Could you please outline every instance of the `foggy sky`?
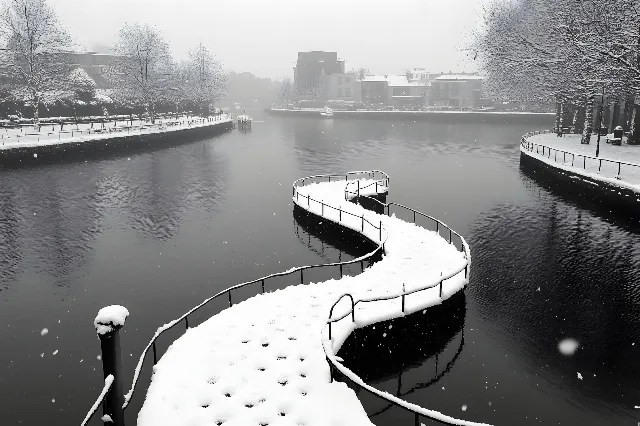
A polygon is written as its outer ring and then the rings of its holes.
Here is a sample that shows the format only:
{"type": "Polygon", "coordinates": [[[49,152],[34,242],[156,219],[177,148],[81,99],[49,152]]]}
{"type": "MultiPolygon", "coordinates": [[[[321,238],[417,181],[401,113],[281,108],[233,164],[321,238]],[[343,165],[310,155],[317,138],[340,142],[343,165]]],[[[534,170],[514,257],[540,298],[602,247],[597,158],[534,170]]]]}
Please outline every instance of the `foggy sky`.
{"type": "Polygon", "coordinates": [[[201,0],[112,0],[107,2],[95,0],[49,0],[61,21],[80,45],[91,50],[96,43],[111,44],[118,30],[127,22],[151,23],[157,27],[169,43],[176,57],[181,58],[201,40],[224,65],[227,70],[252,72],[258,76],[280,79],[292,75],[298,51],[320,50],[337,51],[340,59],[346,60],[346,69],[368,68],[372,73],[401,73],[407,68],[424,67],[434,72],[475,71],[475,67],[457,47],[463,47],[466,38],[477,22],[481,0],[201,0]]]}

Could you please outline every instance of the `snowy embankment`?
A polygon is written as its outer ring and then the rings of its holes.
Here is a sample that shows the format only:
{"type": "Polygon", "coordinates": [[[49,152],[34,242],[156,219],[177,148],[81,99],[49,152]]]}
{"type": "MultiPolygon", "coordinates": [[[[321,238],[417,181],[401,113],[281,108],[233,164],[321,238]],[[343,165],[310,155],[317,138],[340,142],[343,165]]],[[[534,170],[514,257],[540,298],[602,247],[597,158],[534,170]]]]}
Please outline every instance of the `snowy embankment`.
{"type": "MultiPolygon", "coordinates": [[[[293,198],[294,204],[316,215],[356,231],[385,248],[383,259],[356,276],[345,276],[341,279],[295,286],[253,297],[225,310],[187,332],[172,344],[155,367],[150,387],[138,418],[139,426],[224,424],[228,426],[241,425],[372,425],[355,393],[343,383],[331,381],[326,355],[338,361],[333,355],[354,328],[397,317],[435,305],[464,288],[467,282],[465,267],[469,264],[466,255],[436,233],[396,218],[377,214],[344,199],[347,182],[343,181],[313,184],[295,187],[293,198]],[[357,304],[354,325],[350,315],[332,325],[332,342],[328,341],[327,322],[331,306],[347,292],[357,300],[395,296],[432,285],[433,287],[406,296],[404,314],[401,307],[401,298],[386,301],[357,304]],[[444,278],[441,297],[438,284],[444,278]]],[[[332,314],[334,319],[349,312],[351,304],[343,297],[332,314]]],[[[461,425],[474,424],[422,409],[430,415],[461,425]]],[[[359,183],[362,189],[373,181],[364,179],[359,183]]],[[[376,191],[387,192],[381,181],[376,191]]]]}
{"type": "Polygon", "coordinates": [[[541,134],[528,134],[523,136],[524,141],[520,147],[522,153],[555,168],[582,176],[596,182],[602,182],[613,186],[630,190],[640,195],[640,146],[624,144],[620,146],[607,144],[605,137],[601,135],[599,157],[595,157],[597,141],[597,135],[592,136],[590,144],[581,144],[581,135],[568,134],[558,138],[555,133],[543,133],[541,134]]]}
{"type": "Polygon", "coordinates": [[[196,129],[221,125],[232,122],[232,118],[226,114],[222,116],[202,117],[193,117],[176,120],[165,120],[161,123],[153,124],[138,121],[134,121],[131,125],[127,125],[128,121],[122,122],[118,125],[109,124],[102,128],[96,123],[92,129],[91,124],[67,125],[61,129],[61,125],[42,125],[39,132],[34,131],[33,125],[16,129],[10,128],[0,129],[0,151],[5,150],[40,147],[76,143],[100,141],[108,141],[112,139],[134,138],[147,135],[152,135],[196,129]]]}

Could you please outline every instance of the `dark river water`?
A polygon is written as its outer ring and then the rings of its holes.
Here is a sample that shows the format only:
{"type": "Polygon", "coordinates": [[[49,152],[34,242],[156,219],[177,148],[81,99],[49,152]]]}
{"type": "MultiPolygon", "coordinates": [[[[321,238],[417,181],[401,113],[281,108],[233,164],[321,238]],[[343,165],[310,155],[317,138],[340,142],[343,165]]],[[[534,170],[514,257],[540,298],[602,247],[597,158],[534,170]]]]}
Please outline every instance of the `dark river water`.
{"type": "MultiPolygon", "coordinates": [[[[300,265],[345,259],[357,253],[342,252],[296,221],[290,199],[293,180],[310,174],[378,169],[392,176],[388,200],[402,203],[439,218],[468,239],[472,254],[471,282],[465,293],[429,315],[405,318],[405,336],[384,363],[371,351],[355,352],[345,345],[345,361],[375,386],[417,404],[460,418],[502,425],[636,425],[640,417],[640,363],[640,228],[636,219],[617,216],[606,209],[561,192],[520,168],[518,143],[521,134],[553,124],[452,124],[275,117],[256,112],[251,132],[235,131],[207,140],[127,157],[0,171],[0,425],[79,425],[103,385],[99,344],[92,322],[102,306],[121,303],[131,311],[122,335],[126,392],[139,354],[157,328],[218,291],[238,283],[300,265]],[[557,342],[570,336],[581,344],[574,356],[563,356],[557,342]]],[[[377,425],[412,424],[412,417],[361,394],[366,409],[377,425]]],[[[127,412],[128,424],[133,424],[145,392],[142,386],[127,412]]],[[[141,384],[148,384],[150,368],[144,368],[141,384]]],[[[162,350],[181,332],[177,331],[160,345],[162,350]]]]}

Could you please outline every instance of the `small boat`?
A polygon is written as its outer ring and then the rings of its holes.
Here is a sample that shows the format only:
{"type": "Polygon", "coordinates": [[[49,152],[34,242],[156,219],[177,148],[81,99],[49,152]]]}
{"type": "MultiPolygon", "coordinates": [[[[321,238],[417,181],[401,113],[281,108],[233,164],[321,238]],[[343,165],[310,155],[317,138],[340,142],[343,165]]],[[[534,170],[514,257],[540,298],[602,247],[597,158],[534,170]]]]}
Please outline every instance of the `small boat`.
{"type": "Polygon", "coordinates": [[[333,117],[333,112],[329,107],[325,107],[323,111],[321,112],[320,113],[321,116],[326,117],[333,117]]]}
{"type": "Polygon", "coordinates": [[[249,115],[243,114],[237,116],[237,121],[238,125],[249,126],[251,125],[252,119],[249,115]]]}

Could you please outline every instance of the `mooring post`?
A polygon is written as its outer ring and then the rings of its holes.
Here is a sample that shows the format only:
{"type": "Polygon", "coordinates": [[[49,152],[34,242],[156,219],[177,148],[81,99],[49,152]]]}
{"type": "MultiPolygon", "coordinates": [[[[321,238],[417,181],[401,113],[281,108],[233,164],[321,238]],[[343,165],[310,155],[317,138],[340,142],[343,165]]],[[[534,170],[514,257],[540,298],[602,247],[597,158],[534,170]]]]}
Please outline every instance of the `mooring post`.
{"type": "Polygon", "coordinates": [[[103,414],[109,416],[113,422],[113,426],[124,426],[124,412],[123,408],[124,400],[122,374],[121,352],[119,330],[124,326],[126,318],[129,314],[127,309],[118,305],[113,305],[101,309],[95,319],[94,324],[101,346],[101,356],[104,376],[105,380],[109,375],[113,375],[113,380],[111,388],[104,399],[103,410],[103,414]]]}

